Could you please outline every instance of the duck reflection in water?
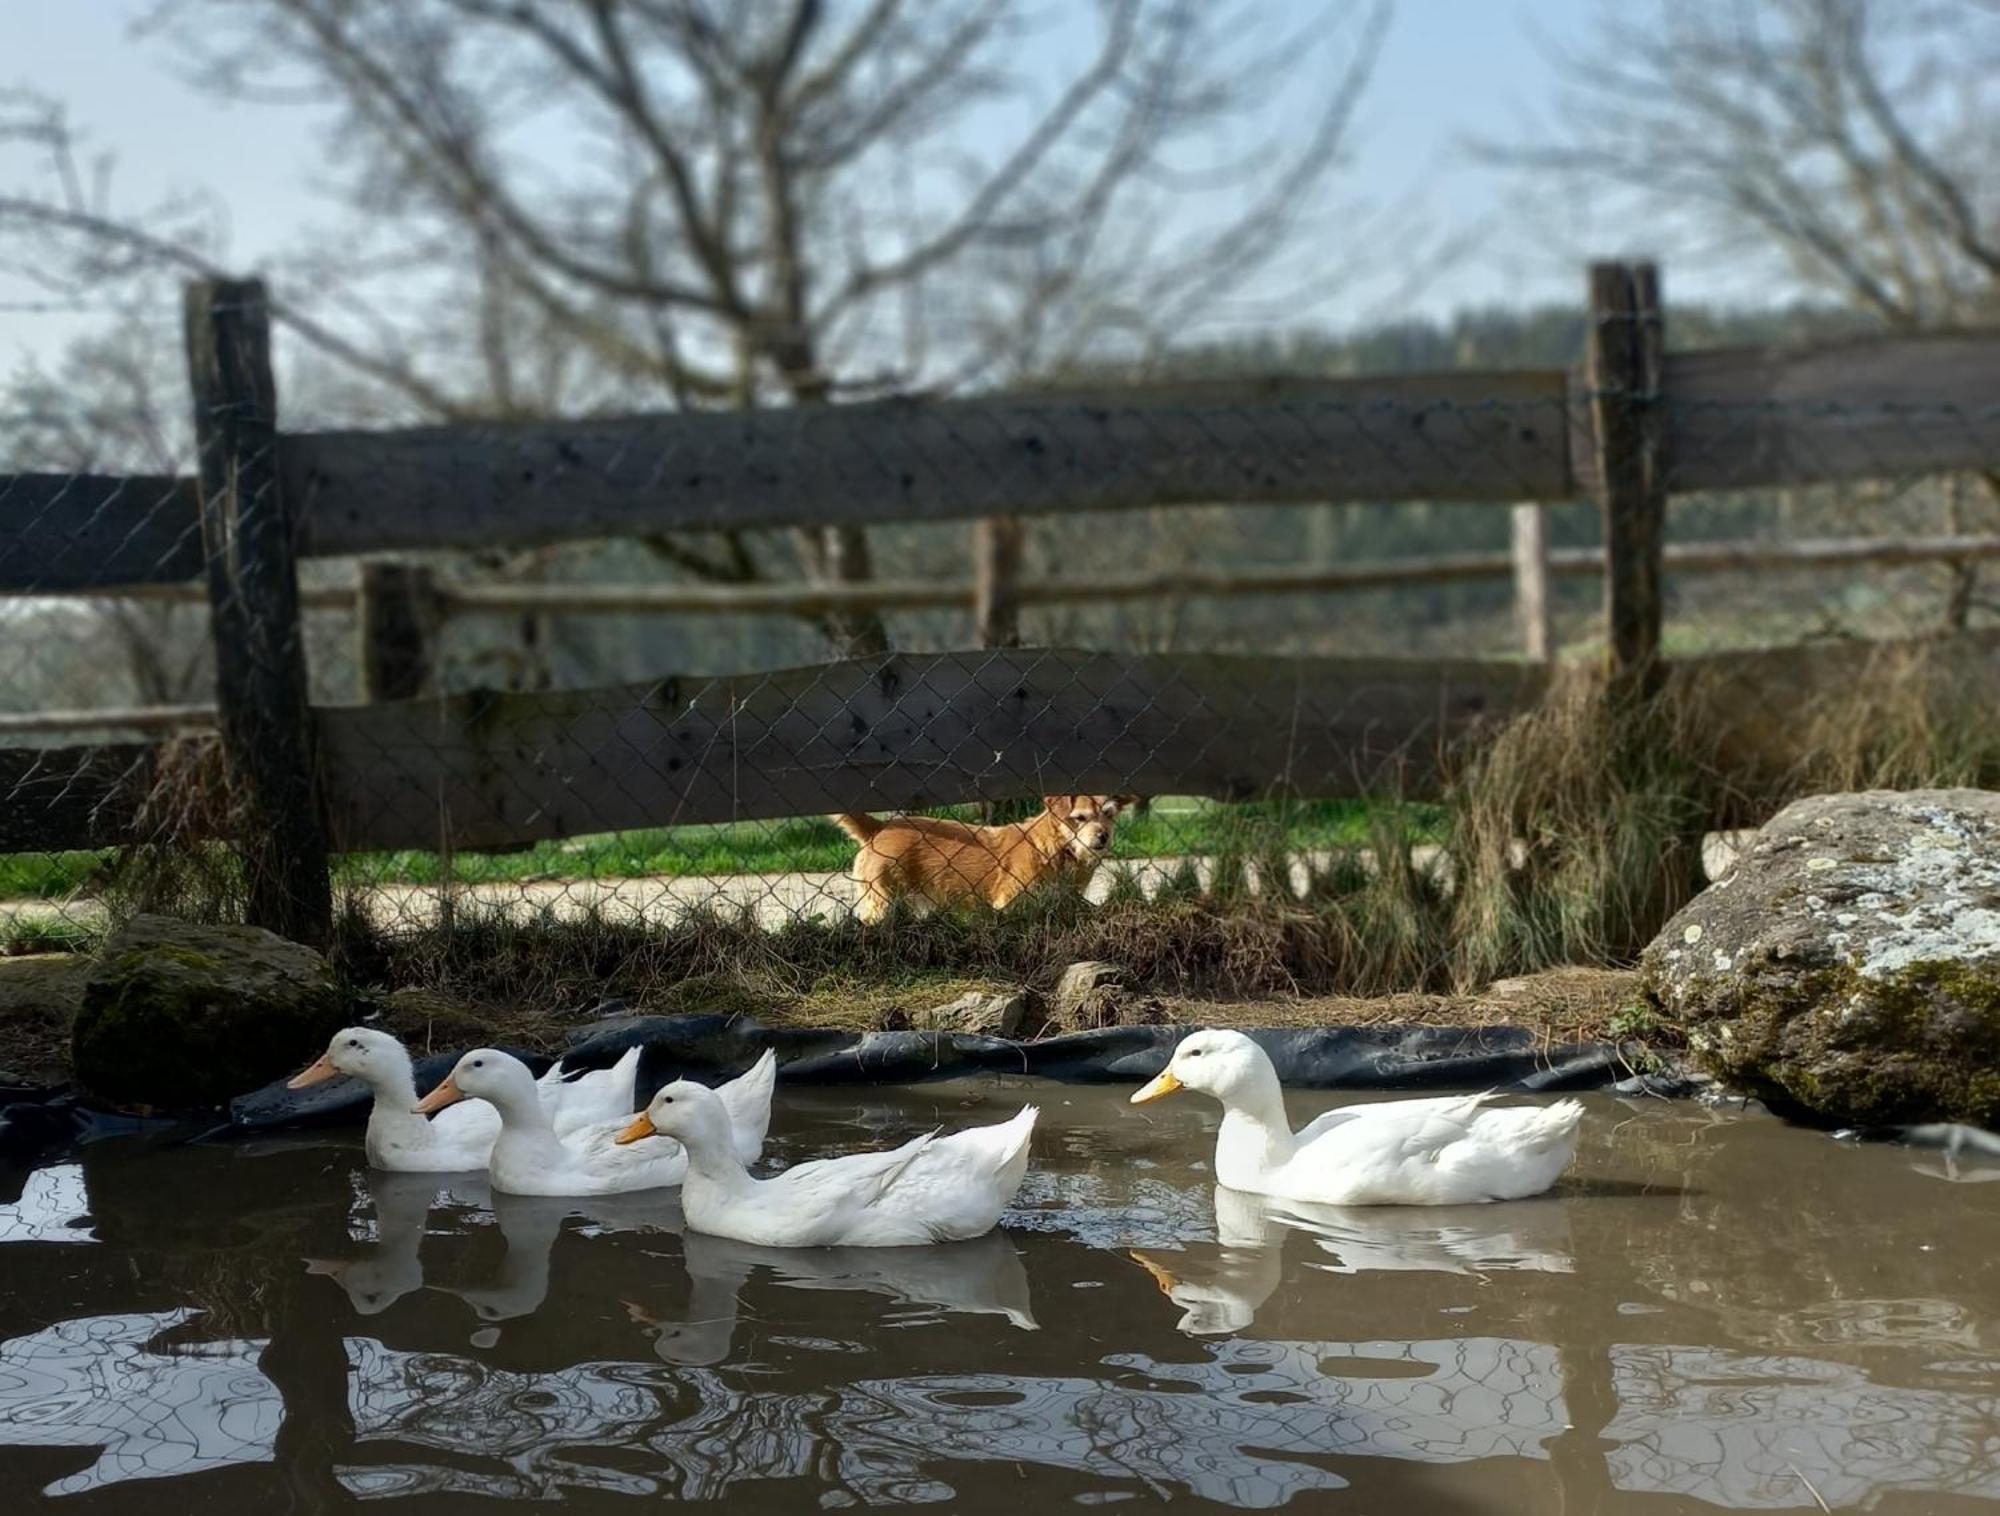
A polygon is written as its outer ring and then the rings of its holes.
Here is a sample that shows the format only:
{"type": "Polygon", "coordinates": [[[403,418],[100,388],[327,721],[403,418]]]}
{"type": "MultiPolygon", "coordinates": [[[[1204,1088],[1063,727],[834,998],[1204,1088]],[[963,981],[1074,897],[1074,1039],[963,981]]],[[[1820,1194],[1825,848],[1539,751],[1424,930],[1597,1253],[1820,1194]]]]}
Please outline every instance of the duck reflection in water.
{"type": "MultiPolygon", "coordinates": [[[[579,1217],[603,1231],[655,1231],[678,1233],[682,1225],[678,1204],[673,1192],[653,1191],[591,1197],[540,1197],[493,1192],[490,1207],[507,1247],[500,1264],[488,1281],[478,1286],[436,1286],[439,1291],[467,1302],[480,1320],[490,1326],[531,1316],[542,1307],[549,1294],[552,1252],[568,1218],[579,1217]]],[[[491,1333],[479,1345],[491,1345],[491,1333]]]]}
{"type": "Polygon", "coordinates": [[[489,1198],[483,1177],[454,1175],[447,1189],[436,1174],[408,1173],[369,1169],[366,1182],[373,1218],[375,1239],[367,1252],[347,1258],[306,1258],[307,1273],[330,1278],[344,1291],[357,1315],[379,1315],[403,1297],[423,1287],[424,1275],[420,1252],[429,1212],[440,1198],[463,1205],[485,1206],[489,1198]]]}
{"type": "Polygon", "coordinates": [[[1503,1271],[1574,1273],[1565,1207],[1545,1201],[1422,1210],[1315,1206],[1267,1198],[1218,1186],[1213,1190],[1218,1249],[1210,1259],[1194,1254],[1134,1250],[1130,1255],[1184,1313],[1176,1327],[1190,1336],[1226,1335],[1246,1330],[1284,1278],[1284,1239],[1294,1231],[1306,1234],[1325,1258],[1310,1258],[1305,1267],[1331,1273],[1432,1272],[1472,1275],[1503,1271]]]}
{"type": "Polygon", "coordinates": [[[654,1351],[665,1363],[684,1367],[712,1366],[729,1359],[741,1315],[740,1293],[757,1269],[767,1269],[781,1286],[798,1289],[867,1291],[913,1306],[934,1307],[950,1313],[1001,1315],[1022,1330],[1036,1330],[1025,1272],[1012,1240],[997,1230],[967,1241],[894,1249],[865,1247],[794,1249],[767,1247],[691,1232],[683,1236],[684,1256],[692,1287],[682,1319],[667,1319],[641,1303],[626,1301],[627,1311],[652,1339],[654,1351]]]}

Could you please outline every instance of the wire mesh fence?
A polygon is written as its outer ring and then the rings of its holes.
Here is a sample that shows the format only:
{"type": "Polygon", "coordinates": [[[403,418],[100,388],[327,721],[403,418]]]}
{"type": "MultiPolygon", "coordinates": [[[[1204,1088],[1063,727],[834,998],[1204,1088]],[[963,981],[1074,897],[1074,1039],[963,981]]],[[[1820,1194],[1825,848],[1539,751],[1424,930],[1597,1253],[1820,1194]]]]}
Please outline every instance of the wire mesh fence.
{"type": "MultiPolygon", "coordinates": [[[[282,437],[245,308],[216,300],[214,349],[196,353],[197,433],[169,473],[0,476],[0,783],[12,819],[0,848],[0,937],[11,949],[91,941],[119,911],[162,904],[230,913],[312,894],[297,849],[317,839],[347,926],[376,939],[579,925],[628,933],[907,930],[925,916],[1036,915],[1257,900],[1310,904],[1386,866],[1421,879],[1439,845],[1438,774],[1452,744],[1530,706],[1548,683],[1527,619],[1543,616],[1561,652],[1601,648],[1605,548],[1591,483],[1579,391],[1560,376],[1442,376],[1365,391],[1276,385],[1212,394],[1055,398],[502,429],[282,437]],[[166,851],[234,859],[201,877],[129,867],[166,851]],[[1023,509],[1005,555],[976,519],[1023,509]],[[388,576],[351,554],[362,543],[404,549],[388,576]]],[[[1622,397],[1658,419],[1674,498],[1661,557],[1668,657],[1810,640],[1868,639],[1990,627],[1999,609],[1979,574],[2000,543],[1999,410],[1953,401],[1681,398],[1622,397]]]]}

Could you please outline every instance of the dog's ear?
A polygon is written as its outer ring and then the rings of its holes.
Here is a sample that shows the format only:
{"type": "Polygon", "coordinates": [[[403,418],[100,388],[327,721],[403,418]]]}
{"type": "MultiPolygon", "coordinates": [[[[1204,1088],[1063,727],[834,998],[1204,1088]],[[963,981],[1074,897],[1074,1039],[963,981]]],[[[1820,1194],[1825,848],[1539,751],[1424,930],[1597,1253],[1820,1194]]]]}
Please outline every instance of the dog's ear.
{"type": "Polygon", "coordinates": [[[1143,810],[1146,803],[1142,797],[1135,795],[1123,794],[1110,797],[1118,807],[1120,813],[1138,813],[1143,810]]]}
{"type": "Polygon", "coordinates": [[[1044,795],[1043,800],[1045,809],[1052,814],[1063,815],[1068,812],[1073,797],[1066,794],[1044,795]]]}

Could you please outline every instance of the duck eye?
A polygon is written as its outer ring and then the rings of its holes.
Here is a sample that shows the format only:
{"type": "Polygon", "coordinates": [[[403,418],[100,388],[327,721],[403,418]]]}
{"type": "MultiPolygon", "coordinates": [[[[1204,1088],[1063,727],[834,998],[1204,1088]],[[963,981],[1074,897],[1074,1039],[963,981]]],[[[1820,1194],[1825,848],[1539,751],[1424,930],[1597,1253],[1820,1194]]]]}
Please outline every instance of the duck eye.
{"type": "Polygon", "coordinates": [[[1188,1050],[1186,1057],[1197,1057],[1202,1055],[1202,1049],[1197,1048],[1188,1050]]]}
{"type": "Polygon", "coordinates": [[[361,1045],[358,1039],[350,1039],[347,1045],[350,1049],[359,1050],[361,1045]]]}

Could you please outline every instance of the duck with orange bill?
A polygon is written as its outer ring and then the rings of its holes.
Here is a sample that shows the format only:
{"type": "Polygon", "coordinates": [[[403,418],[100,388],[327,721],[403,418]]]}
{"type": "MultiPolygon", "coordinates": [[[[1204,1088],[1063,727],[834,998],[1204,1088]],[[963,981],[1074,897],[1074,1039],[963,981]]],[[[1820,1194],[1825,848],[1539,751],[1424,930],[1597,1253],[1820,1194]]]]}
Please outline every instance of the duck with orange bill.
{"type": "MultiPolygon", "coordinates": [[[[536,1094],[534,1076],[516,1057],[494,1049],[475,1049],[462,1056],[448,1077],[412,1108],[424,1116],[466,1100],[486,1101],[498,1111],[501,1125],[486,1168],[492,1189],[517,1195],[588,1196],[679,1185],[688,1170],[687,1156],[679,1143],[660,1143],[640,1150],[617,1140],[626,1121],[614,1120],[558,1135],[536,1094]]],[[[774,1054],[767,1050],[750,1071],[709,1093],[718,1107],[722,1141],[739,1163],[759,1157],[769,1122],[776,1067],[774,1054]]]]}
{"type": "Polygon", "coordinates": [[[1493,1092],[1350,1106],[1324,1114],[1295,1133],[1291,1130],[1277,1073],[1265,1051],[1241,1032],[1213,1029],[1192,1033],[1178,1044],[1166,1069],[1130,1098],[1141,1105],[1186,1088],[1208,1094],[1224,1107],[1216,1144],[1215,1179],[1232,1189],[1297,1201],[1334,1205],[1455,1205],[1528,1197],[1549,1189],[1575,1156],[1583,1107],[1573,1099],[1542,1105],[1490,1108],[1493,1092]]]}
{"type": "MultiPolygon", "coordinates": [[[[455,1104],[428,1121],[411,1110],[417,1098],[412,1057],[396,1037],[379,1029],[355,1026],[336,1032],[324,1054],[288,1082],[291,1089],[303,1089],[344,1075],[365,1082],[374,1098],[364,1140],[370,1166],[389,1172],[435,1173],[483,1171],[502,1125],[496,1108],[480,1101],[455,1104]]],[[[627,1120],[637,1104],[635,1085],[640,1049],[634,1045],[610,1067],[578,1073],[558,1061],[534,1084],[535,1092],[558,1137],[598,1123],[627,1120]]]]}
{"type": "Polygon", "coordinates": [[[912,1246],[979,1237],[993,1228],[1023,1182],[1037,1110],[1029,1105],[1007,1121],[942,1136],[928,1133],[891,1150],[851,1154],[801,1163],[767,1180],[752,1176],[731,1137],[727,1108],[717,1091],[684,1080],[663,1087],[616,1140],[625,1148],[649,1148],[647,1139],[669,1138],[687,1150],[687,1168],[680,1198],[689,1230],[769,1247],[912,1246]]]}

